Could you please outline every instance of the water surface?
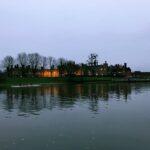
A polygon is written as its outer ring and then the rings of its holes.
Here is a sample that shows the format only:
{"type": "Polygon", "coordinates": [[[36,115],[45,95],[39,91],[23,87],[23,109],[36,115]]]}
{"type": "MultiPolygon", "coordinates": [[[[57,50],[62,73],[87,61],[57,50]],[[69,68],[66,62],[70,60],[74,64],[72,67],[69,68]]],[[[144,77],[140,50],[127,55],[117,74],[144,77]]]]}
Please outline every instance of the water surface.
{"type": "Polygon", "coordinates": [[[58,84],[46,86],[30,88],[0,88],[0,150],[101,150],[150,150],[150,83],[122,84],[109,84],[87,83],[85,84],[58,84]]]}

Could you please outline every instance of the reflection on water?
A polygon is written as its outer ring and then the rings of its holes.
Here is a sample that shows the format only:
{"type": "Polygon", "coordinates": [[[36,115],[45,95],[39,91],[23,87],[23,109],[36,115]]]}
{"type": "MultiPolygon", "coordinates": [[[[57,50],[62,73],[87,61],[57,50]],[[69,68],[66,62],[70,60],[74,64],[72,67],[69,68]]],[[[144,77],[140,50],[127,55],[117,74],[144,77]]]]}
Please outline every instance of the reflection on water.
{"type": "Polygon", "coordinates": [[[101,101],[108,101],[113,99],[117,100],[121,100],[125,102],[127,102],[133,92],[136,93],[140,93],[143,89],[148,88],[150,88],[148,84],[95,84],[89,83],[91,84],[71,84],[63,85],[65,84],[56,85],[44,86],[33,88],[15,88],[1,89],[0,94],[0,107],[2,107],[6,110],[8,111],[12,111],[13,109],[17,109],[21,112],[36,114],[35,112],[37,112],[45,108],[52,110],[53,108],[57,107],[61,109],[74,107],[78,102],[82,103],[87,102],[91,111],[98,111],[99,107],[98,108],[98,103],[101,101]]]}
{"type": "Polygon", "coordinates": [[[150,100],[150,84],[146,83],[126,84],[127,83],[115,84],[85,83],[87,84],[58,84],[33,88],[0,88],[0,150],[78,150],[150,150],[150,100]]]}

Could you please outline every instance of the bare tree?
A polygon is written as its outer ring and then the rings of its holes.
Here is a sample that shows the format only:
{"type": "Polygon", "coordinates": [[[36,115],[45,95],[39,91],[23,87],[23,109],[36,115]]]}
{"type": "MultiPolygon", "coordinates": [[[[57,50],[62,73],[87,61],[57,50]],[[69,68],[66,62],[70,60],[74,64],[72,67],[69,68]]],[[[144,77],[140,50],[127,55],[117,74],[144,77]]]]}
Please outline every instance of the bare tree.
{"type": "Polygon", "coordinates": [[[40,67],[40,62],[41,58],[39,54],[37,53],[30,53],[32,54],[28,54],[28,62],[32,69],[38,69],[39,65],[40,67]]]}
{"type": "Polygon", "coordinates": [[[44,70],[47,66],[47,58],[45,56],[41,56],[41,65],[44,70]]]}
{"type": "Polygon", "coordinates": [[[67,61],[67,60],[63,58],[59,58],[58,61],[58,65],[60,65],[60,66],[65,64],[67,61]]]}
{"type": "Polygon", "coordinates": [[[19,53],[17,57],[17,60],[20,66],[22,67],[26,67],[27,65],[28,61],[27,57],[28,58],[26,53],[19,53]]]}
{"type": "Polygon", "coordinates": [[[11,56],[6,56],[2,62],[3,68],[5,69],[9,69],[13,67],[14,66],[14,62],[15,62],[13,57],[11,56]]]}
{"type": "Polygon", "coordinates": [[[75,61],[70,60],[66,62],[65,65],[65,72],[66,72],[68,76],[74,76],[76,72],[79,68],[80,66],[75,63],[75,61]]]}
{"type": "Polygon", "coordinates": [[[33,70],[34,67],[34,57],[33,53],[29,54],[28,55],[28,63],[33,70]]]}
{"type": "Polygon", "coordinates": [[[87,61],[89,66],[97,66],[98,64],[98,55],[94,53],[91,53],[88,57],[88,61],[87,61]]]}
{"type": "Polygon", "coordinates": [[[65,66],[66,60],[64,58],[60,58],[59,57],[58,62],[57,66],[61,77],[62,76],[63,76],[64,73],[65,75],[65,66]]]}
{"type": "Polygon", "coordinates": [[[35,53],[34,56],[34,64],[36,70],[40,65],[41,56],[37,53],[35,53]]]}
{"type": "Polygon", "coordinates": [[[7,71],[7,75],[10,77],[12,77],[13,72],[12,74],[12,72],[14,64],[14,58],[11,56],[6,56],[2,62],[2,64],[3,68],[7,71]]]}
{"type": "Polygon", "coordinates": [[[52,68],[56,68],[57,66],[57,61],[54,57],[52,64],[52,68]]]}
{"type": "Polygon", "coordinates": [[[91,53],[88,58],[88,62],[87,60],[88,64],[88,68],[92,76],[95,76],[97,73],[98,59],[98,55],[94,53],[91,53]]]}
{"type": "Polygon", "coordinates": [[[35,76],[36,76],[36,74],[38,70],[39,66],[40,68],[41,62],[41,56],[37,53],[30,53],[32,54],[28,54],[28,63],[31,69],[32,75],[35,76]]]}
{"type": "Polygon", "coordinates": [[[54,57],[49,56],[48,59],[48,61],[49,69],[55,68],[54,67],[56,63],[56,61],[54,57]]]}

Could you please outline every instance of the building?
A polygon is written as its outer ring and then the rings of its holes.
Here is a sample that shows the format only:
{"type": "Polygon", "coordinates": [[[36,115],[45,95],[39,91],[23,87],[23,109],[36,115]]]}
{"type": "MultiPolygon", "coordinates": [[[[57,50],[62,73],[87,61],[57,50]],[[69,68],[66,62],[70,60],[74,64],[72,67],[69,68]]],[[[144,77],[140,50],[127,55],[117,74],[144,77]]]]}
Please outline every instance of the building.
{"type": "Polygon", "coordinates": [[[59,77],[60,76],[59,71],[58,69],[50,69],[52,70],[48,69],[44,69],[38,72],[38,74],[39,77],[59,77]]]}
{"type": "MultiPolygon", "coordinates": [[[[100,65],[92,66],[84,65],[80,66],[80,68],[74,72],[73,76],[117,76],[128,77],[132,75],[131,70],[127,65],[125,62],[124,65],[117,64],[113,66],[114,65],[109,66],[107,62],[105,61],[106,62],[100,65]]],[[[68,75],[64,69],[63,74],[60,74],[59,69],[43,69],[39,71],[38,74],[39,77],[58,77],[62,76],[60,77],[68,76],[68,75]]]]}

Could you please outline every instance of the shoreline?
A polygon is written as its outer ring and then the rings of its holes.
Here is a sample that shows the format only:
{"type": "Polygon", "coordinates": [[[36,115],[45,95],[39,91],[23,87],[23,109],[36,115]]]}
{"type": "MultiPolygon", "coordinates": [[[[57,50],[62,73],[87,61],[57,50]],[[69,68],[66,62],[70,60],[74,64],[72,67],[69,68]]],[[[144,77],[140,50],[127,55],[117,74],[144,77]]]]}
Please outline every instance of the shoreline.
{"type": "Polygon", "coordinates": [[[14,86],[21,86],[25,85],[29,86],[40,85],[57,84],[62,83],[80,83],[91,82],[108,83],[128,83],[145,82],[150,82],[150,78],[130,78],[110,77],[63,77],[49,78],[45,78],[34,77],[30,78],[5,78],[2,80],[1,81],[0,86],[9,86],[7,87],[14,86]]]}

